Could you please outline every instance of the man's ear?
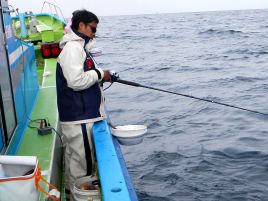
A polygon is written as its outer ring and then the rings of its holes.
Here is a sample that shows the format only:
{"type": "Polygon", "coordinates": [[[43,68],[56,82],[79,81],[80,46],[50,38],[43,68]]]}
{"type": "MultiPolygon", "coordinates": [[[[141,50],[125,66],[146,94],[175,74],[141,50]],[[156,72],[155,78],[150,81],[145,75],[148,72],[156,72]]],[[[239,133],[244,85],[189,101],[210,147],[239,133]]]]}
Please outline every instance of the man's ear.
{"type": "Polygon", "coordinates": [[[83,30],[85,25],[83,22],[79,22],[78,26],[78,30],[83,30]]]}

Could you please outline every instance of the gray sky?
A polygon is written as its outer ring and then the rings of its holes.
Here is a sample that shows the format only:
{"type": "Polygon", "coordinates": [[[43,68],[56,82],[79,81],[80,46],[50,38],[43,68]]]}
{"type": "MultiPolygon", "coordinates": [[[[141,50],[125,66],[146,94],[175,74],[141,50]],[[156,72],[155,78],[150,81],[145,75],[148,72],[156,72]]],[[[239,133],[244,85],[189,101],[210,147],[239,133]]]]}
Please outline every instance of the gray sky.
{"type": "MultiPolygon", "coordinates": [[[[84,8],[91,11],[100,16],[115,15],[145,14],[158,13],[172,13],[181,12],[204,11],[227,10],[251,9],[268,8],[268,0],[161,0],[163,1],[155,0],[76,0],[72,1],[68,0],[49,0],[49,2],[54,3],[59,6],[62,10],[65,17],[70,17],[73,10],[84,8]]],[[[40,12],[44,1],[42,0],[9,0],[9,4],[11,4],[16,8],[20,8],[20,11],[27,11],[40,12]]]]}

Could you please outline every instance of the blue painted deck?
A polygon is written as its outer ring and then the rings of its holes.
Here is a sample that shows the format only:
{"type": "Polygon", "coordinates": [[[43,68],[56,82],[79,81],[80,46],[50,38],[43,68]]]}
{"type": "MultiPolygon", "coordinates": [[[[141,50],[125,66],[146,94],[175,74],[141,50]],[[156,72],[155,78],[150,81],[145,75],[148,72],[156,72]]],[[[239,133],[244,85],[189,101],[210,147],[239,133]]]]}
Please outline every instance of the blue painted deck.
{"type": "Polygon", "coordinates": [[[95,145],[97,161],[98,165],[98,171],[101,183],[103,201],[136,201],[138,200],[133,186],[125,165],[120,148],[116,140],[112,136],[106,120],[94,123],[93,130],[93,137],[95,145]]]}

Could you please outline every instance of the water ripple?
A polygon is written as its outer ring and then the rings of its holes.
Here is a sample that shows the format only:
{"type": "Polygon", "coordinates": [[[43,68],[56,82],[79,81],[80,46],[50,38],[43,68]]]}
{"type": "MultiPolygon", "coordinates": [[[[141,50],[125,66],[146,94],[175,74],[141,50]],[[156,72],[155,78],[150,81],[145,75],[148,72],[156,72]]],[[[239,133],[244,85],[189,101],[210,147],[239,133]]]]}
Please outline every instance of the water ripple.
{"type": "MultiPolygon", "coordinates": [[[[114,83],[105,93],[107,105],[110,110],[110,116],[115,125],[134,124],[144,124],[148,126],[148,132],[145,136],[142,144],[131,147],[122,147],[129,171],[136,188],[139,200],[144,201],[263,201],[268,200],[268,136],[268,115],[264,116],[187,98],[141,88],[128,86],[114,83]]],[[[268,47],[267,10],[247,10],[239,11],[188,13],[104,17],[100,19],[98,31],[97,45],[103,49],[104,54],[96,59],[104,69],[113,69],[119,72],[122,79],[133,81],[150,86],[244,107],[268,113],[267,101],[268,97],[268,73],[267,69],[268,53],[268,47]]]]}

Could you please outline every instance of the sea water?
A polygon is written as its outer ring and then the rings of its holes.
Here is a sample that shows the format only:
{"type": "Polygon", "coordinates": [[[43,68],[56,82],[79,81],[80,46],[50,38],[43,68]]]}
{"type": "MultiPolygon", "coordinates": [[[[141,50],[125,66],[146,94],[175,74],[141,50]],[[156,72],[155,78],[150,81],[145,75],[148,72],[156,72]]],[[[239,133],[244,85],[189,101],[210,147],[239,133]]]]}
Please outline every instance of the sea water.
{"type": "MultiPolygon", "coordinates": [[[[106,103],[109,109],[111,119],[115,125],[136,124],[144,124],[148,126],[148,132],[145,137],[142,144],[129,147],[122,147],[128,168],[140,201],[190,201],[194,200],[207,201],[230,200],[243,201],[263,201],[268,200],[268,117],[218,105],[178,96],[114,83],[109,89],[105,91],[106,103]]],[[[96,58],[102,68],[116,70],[122,79],[138,82],[145,85],[196,96],[268,113],[268,10],[247,10],[241,11],[207,12],[101,17],[99,26],[96,46],[103,48],[103,56],[96,58]]]]}

